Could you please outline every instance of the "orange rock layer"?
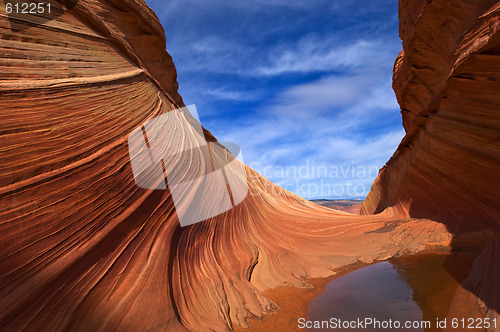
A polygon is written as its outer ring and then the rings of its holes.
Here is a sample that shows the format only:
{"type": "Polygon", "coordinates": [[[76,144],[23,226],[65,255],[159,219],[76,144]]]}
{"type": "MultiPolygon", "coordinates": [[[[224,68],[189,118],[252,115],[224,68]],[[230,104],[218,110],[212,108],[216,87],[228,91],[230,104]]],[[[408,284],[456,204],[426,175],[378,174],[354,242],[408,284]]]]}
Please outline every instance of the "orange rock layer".
{"type": "MultiPolygon", "coordinates": [[[[449,231],[456,234],[468,229],[477,229],[487,227],[497,232],[500,224],[500,5],[499,1],[485,0],[472,1],[464,0],[401,0],[399,12],[400,22],[400,35],[403,41],[403,50],[395,62],[393,86],[400,104],[406,136],[391,159],[381,171],[361,210],[361,214],[371,214],[390,209],[402,217],[428,218],[445,223],[449,231]]],[[[500,289],[498,285],[500,260],[500,238],[495,241],[476,262],[466,288],[471,292],[463,297],[469,297],[468,306],[476,307],[479,301],[481,313],[496,317],[500,311],[500,289]]],[[[457,307],[465,308],[463,301],[457,301],[457,307]]]]}
{"type": "MultiPolygon", "coordinates": [[[[94,331],[126,330],[137,331],[227,331],[235,324],[245,326],[246,320],[277,309],[275,304],[261,294],[263,290],[283,284],[308,286],[307,278],[332,275],[336,269],[361,261],[368,262],[421,251],[428,245],[448,245],[452,237],[443,224],[424,218],[402,218],[399,209],[388,209],[377,215],[355,216],[315,205],[275,186],[248,168],[249,196],[230,212],[181,229],[169,191],[141,189],[135,184],[128,154],[127,137],[134,129],[155,116],[183,106],[177,88],[175,67],[165,48],[165,37],[161,26],[153,12],[140,0],[81,0],[73,9],[50,21],[29,17],[0,19],[0,143],[0,326],[1,330],[94,331]]],[[[374,203],[380,177],[365,207],[365,212],[382,203],[374,203]]],[[[478,154],[495,156],[491,146],[487,144],[476,147],[478,154]]],[[[186,170],[202,167],[198,160],[181,165],[186,170]]],[[[482,211],[496,212],[495,205],[486,199],[482,211]]],[[[443,203],[443,209],[454,210],[450,200],[443,203]]],[[[484,113],[485,123],[494,114],[484,113]]],[[[388,167],[398,160],[411,161],[394,157],[388,167]]],[[[205,134],[211,141],[215,140],[207,130],[205,134]]],[[[452,158],[443,147],[445,158],[452,158]]],[[[215,159],[222,160],[228,156],[218,155],[215,159]]]]}

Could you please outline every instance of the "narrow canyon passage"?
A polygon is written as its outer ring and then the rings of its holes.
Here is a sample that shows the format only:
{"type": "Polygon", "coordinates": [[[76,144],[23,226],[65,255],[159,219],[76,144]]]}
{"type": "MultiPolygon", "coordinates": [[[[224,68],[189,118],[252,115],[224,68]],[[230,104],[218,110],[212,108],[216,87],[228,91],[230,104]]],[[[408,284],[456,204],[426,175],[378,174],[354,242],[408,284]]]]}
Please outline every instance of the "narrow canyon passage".
{"type": "MultiPolygon", "coordinates": [[[[154,13],[141,0],[82,0],[50,21],[1,17],[0,144],[0,322],[1,330],[142,331],[226,331],[247,326],[250,318],[260,318],[280,309],[265,293],[284,285],[299,287],[310,286],[314,278],[325,278],[351,267],[427,251],[459,250],[491,242],[472,264],[471,271],[450,306],[450,314],[497,318],[500,304],[499,276],[500,260],[499,218],[500,148],[499,90],[500,86],[500,5],[495,1],[438,0],[434,1],[400,0],[400,31],[404,49],[395,63],[394,86],[401,108],[406,135],[396,152],[378,176],[358,216],[316,205],[280,188],[242,164],[248,184],[248,196],[233,209],[205,221],[181,228],[170,190],[141,189],[136,184],[129,157],[128,136],[148,120],[185,106],[177,91],[176,70],[166,47],[165,33],[154,13]]],[[[207,166],[194,157],[183,161],[180,169],[193,173],[207,166]]],[[[230,156],[221,148],[212,159],[227,164],[230,156]]],[[[204,138],[215,145],[216,139],[203,127],[204,138]]],[[[191,130],[186,124],[175,128],[182,134],[191,130]]],[[[187,189],[178,195],[193,195],[187,189]]]]}

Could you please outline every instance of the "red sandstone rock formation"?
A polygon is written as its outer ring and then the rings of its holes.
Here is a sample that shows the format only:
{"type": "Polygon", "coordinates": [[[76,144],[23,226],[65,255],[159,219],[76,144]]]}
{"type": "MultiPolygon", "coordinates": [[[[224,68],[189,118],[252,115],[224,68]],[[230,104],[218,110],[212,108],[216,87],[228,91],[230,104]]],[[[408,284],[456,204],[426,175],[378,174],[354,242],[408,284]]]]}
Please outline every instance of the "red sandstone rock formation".
{"type": "MultiPolygon", "coordinates": [[[[496,232],[500,223],[500,78],[500,3],[495,0],[438,0],[434,1],[412,0],[400,0],[400,35],[403,41],[403,51],[396,60],[393,86],[400,105],[406,135],[393,157],[380,172],[360,213],[373,214],[389,209],[402,217],[425,217],[445,223],[451,232],[459,233],[464,229],[489,227],[496,232]]],[[[456,303],[457,308],[476,307],[479,300],[481,315],[498,316],[500,305],[499,271],[500,261],[500,238],[495,241],[475,263],[470,277],[465,286],[471,293],[464,295],[456,303]],[[465,306],[463,298],[469,298],[465,306]]]]}
{"type": "Polygon", "coordinates": [[[349,213],[354,214],[359,214],[359,212],[363,204],[363,202],[362,201],[350,200],[313,200],[311,201],[319,205],[327,207],[332,209],[349,213]]]}
{"type": "MultiPolygon", "coordinates": [[[[153,12],[140,0],[82,0],[73,9],[42,25],[33,18],[9,20],[1,18],[0,75],[0,326],[2,330],[47,330],[108,331],[113,330],[224,331],[236,324],[246,326],[246,320],[276,309],[275,303],[261,295],[262,290],[284,284],[303,286],[308,284],[307,278],[331,275],[338,268],[361,261],[368,262],[420,251],[428,244],[447,244],[451,238],[444,225],[426,219],[400,218],[400,211],[388,210],[378,215],[354,216],[315,205],[277,187],[247,168],[250,195],[233,210],[198,224],[181,229],[169,191],[141,189],[135,185],[128,154],[127,136],[148,119],[184,105],[177,89],[175,68],[165,49],[164,33],[153,12]],[[27,26],[22,29],[10,29],[13,23],[27,26]]],[[[476,147],[486,158],[496,152],[487,144],[476,147]]],[[[492,109],[485,107],[482,122],[491,124],[492,109]]],[[[484,211],[496,212],[490,200],[484,200],[484,211]]],[[[183,166],[186,171],[202,166],[195,161],[183,166]]],[[[375,202],[376,184],[365,209],[375,202]]],[[[456,209],[450,202],[442,208],[456,209]]],[[[222,154],[214,157],[222,160],[227,157],[222,154]]],[[[209,140],[216,140],[206,131],[209,140]]]]}

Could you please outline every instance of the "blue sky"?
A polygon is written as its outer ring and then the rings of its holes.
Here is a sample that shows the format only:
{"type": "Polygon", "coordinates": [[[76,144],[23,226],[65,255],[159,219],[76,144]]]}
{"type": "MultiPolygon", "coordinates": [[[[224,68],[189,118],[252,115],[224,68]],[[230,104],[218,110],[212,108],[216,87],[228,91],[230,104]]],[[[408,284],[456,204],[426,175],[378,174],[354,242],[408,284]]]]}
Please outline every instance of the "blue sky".
{"type": "Polygon", "coordinates": [[[156,12],[164,27],[167,39],[167,50],[172,56],[177,69],[180,92],[186,105],[196,104],[202,124],[220,140],[240,144],[246,163],[275,183],[307,199],[322,198],[365,198],[379,169],[389,159],[404,135],[399,110],[391,85],[393,63],[402,46],[398,36],[397,0],[350,1],[324,0],[248,0],[244,1],[216,0],[147,0],[148,5],[156,12]]]}

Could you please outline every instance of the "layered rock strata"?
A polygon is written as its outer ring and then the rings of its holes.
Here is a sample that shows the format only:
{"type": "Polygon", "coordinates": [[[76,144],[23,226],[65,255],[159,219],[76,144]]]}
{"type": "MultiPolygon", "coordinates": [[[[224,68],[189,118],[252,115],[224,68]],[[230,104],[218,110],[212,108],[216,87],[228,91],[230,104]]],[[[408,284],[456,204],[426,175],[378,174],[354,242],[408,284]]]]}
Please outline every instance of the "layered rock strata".
{"type": "MultiPolygon", "coordinates": [[[[284,284],[308,286],[307,278],[332,275],[336,269],[360,262],[366,263],[421,251],[427,246],[450,244],[452,236],[444,224],[427,219],[446,213],[401,214],[408,205],[376,203],[377,183],[364,208],[365,212],[383,212],[376,215],[355,216],[315,205],[279,188],[249,169],[245,168],[249,191],[247,198],[230,211],[191,226],[180,227],[170,190],[142,189],[135,184],[126,138],[149,119],[184,106],[177,90],[175,66],[165,49],[164,32],[154,13],[140,0],[81,0],[71,10],[61,12],[54,19],[31,16],[9,18],[2,14],[1,22],[0,67],[0,327],[4,330],[92,330],[101,331],[118,330],[219,331],[230,330],[235,324],[246,326],[246,320],[277,309],[275,304],[261,294],[263,290],[284,284]]],[[[207,166],[201,159],[189,158],[179,162],[179,171],[189,173],[207,166]]],[[[490,144],[481,144],[475,149],[486,158],[496,155],[490,144]]],[[[479,220],[492,225],[485,211],[496,212],[488,199],[479,220]]],[[[220,149],[211,159],[222,162],[229,158],[225,150],[220,149]]],[[[489,38],[478,38],[477,49],[487,46],[489,38]]],[[[178,125],[177,130],[181,136],[190,131],[188,126],[178,125]]],[[[453,197],[443,203],[443,209],[451,210],[453,197]]],[[[485,106],[483,122],[494,113],[485,106]]],[[[394,157],[384,173],[399,159],[413,165],[406,159],[394,157]]],[[[207,141],[217,142],[208,131],[203,130],[207,141]]],[[[497,169],[486,162],[484,172],[497,169]]],[[[463,196],[471,186],[467,181],[463,187],[463,196]]],[[[400,191],[395,183],[386,190],[400,191]]]]}
{"type": "MultiPolygon", "coordinates": [[[[381,171],[361,210],[361,214],[372,214],[390,210],[402,217],[429,218],[446,224],[449,231],[455,234],[474,229],[488,228],[497,233],[500,222],[500,129],[500,2],[488,0],[473,1],[459,0],[401,0],[399,12],[400,22],[400,35],[403,42],[403,50],[395,62],[393,86],[400,105],[406,135],[394,155],[381,171]]],[[[466,283],[467,295],[463,294],[460,298],[469,298],[465,306],[463,299],[456,302],[456,308],[480,307],[475,311],[493,318],[500,312],[500,290],[498,285],[500,260],[500,237],[495,241],[475,263],[469,279],[466,283]]]]}

